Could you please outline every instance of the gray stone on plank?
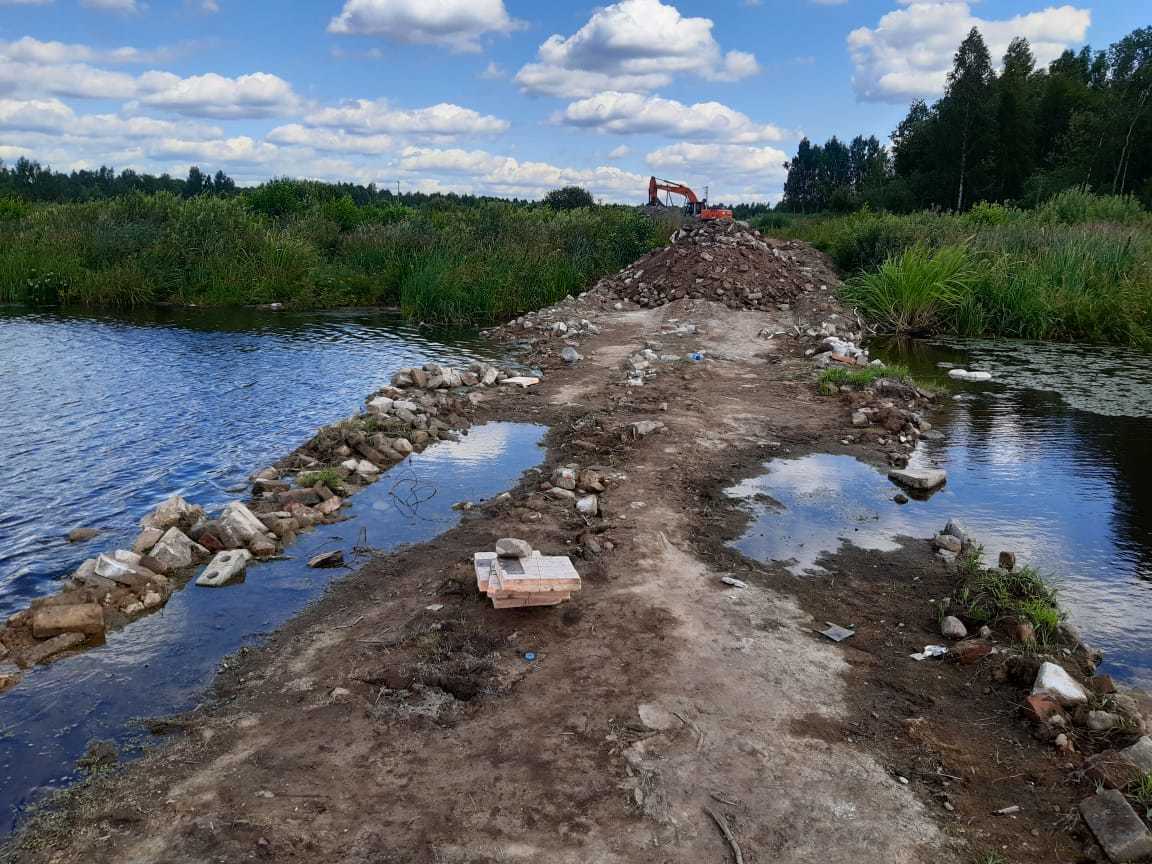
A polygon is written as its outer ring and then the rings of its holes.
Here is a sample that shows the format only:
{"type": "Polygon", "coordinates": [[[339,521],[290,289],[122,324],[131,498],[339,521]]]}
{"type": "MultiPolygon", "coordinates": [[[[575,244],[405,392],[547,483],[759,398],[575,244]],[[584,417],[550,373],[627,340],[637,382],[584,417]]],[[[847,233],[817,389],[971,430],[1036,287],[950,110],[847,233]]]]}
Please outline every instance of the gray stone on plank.
{"type": "Polygon", "coordinates": [[[513,538],[504,538],[497,541],[495,548],[496,553],[499,558],[510,559],[522,559],[531,557],[533,552],[532,546],[528,542],[521,539],[513,538]]]}

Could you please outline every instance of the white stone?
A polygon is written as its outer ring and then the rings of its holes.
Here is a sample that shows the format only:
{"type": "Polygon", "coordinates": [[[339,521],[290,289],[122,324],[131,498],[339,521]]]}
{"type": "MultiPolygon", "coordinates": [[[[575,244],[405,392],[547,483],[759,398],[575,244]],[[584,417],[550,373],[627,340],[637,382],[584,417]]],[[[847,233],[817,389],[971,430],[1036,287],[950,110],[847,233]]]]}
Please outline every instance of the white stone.
{"type": "Polygon", "coordinates": [[[201,509],[190,504],[179,495],[173,495],[162,503],[153,511],[142,519],[141,528],[157,528],[164,531],[185,521],[192,523],[202,511],[201,509]]]}
{"type": "Polygon", "coordinates": [[[1032,690],[1033,695],[1048,693],[1063,705],[1070,706],[1086,704],[1089,700],[1089,696],[1082,686],[1065,670],[1059,665],[1049,662],[1044,662],[1039,670],[1032,690]]]}
{"type": "Polygon", "coordinates": [[[540,379],[535,377],[527,376],[516,376],[504,379],[503,384],[517,385],[526,388],[540,384],[540,379]]]}
{"type": "Polygon", "coordinates": [[[594,517],[599,515],[599,498],[595,495],[588,495],[578,499],[575,506],[578,512],[586,516],[594,517]]]}
{"type": "Polygon", "coordinates": [[[252,554],[247,550],[231,550],[218,553],[197,579],[196,584],[203,587],[221,587],[244,572],[248,563],[252,560],[252,554]]]}
{"type": "Polygon", "coordinates": [[[380,396],[375,398],[368,402],[368,407],[371,412],[383,414],[387,413],[393,408],[395,401],[387,397],[380,396]]]}
{"type": "Polygon", "coordinates": [[[208,550],[193,541],[177,528],[173,527],[168,530],[150,552],[150,556],[160,562],[166,570],[179,570],[193,565],[198,557],[209,555],[208,550]]]}
{"type": "Polygon", "coordinates": [[[380,468],[373,463],[367,460],[362,459],[357,462],[355,471],[361,475],[372,476],[378,475],[380,472],[380,468]]]}
{"type": "Polygon", "coordinates": [[[263,534],[265,528],[262,522],[243,503],[234,502],[227,505],[219,518],[219,522],[222,528],[242,545],[245,545],[255,537],[263,534]]]}
{"type": "Polygon", "coordinates": [[[513,538],[504,538],[497,541],[495,548],[496,553],[499,558],[516,559],[522,559],[531,557],[533,550],[531,546],[528,542],[521,539],[513,538]]]}
{"type": "Polygon", "coordinates": [[[957,380],[974,381],[972,382],[989,381],[993,377],[991,373],[980,371],[969,371],[962,369],[951,369],[948,373],[949,377],[957,380]]]}
{"type": "Polygon", "coordinates": [[[966,639],[968,632],[962,621],[953,616],[948,616],[941,622],[941,632],[943,636],[955,640],[966,639]]]}

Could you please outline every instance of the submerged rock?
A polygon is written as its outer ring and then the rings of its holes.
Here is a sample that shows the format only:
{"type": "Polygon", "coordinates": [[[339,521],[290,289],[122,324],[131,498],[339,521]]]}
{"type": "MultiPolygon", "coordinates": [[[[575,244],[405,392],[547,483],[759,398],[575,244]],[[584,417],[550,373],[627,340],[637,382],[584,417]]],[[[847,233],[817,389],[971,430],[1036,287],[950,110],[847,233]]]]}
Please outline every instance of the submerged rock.
{"type": "Polygon", "coordinates": [[[104,634],[106,626],[102,607],[94,602],[86,604],[43,606],[33,610],[31,624],[33,637],[37,639],[45,639],[68,633],[79,633],[88,636],[99,636],[104,634]]]}
{"type": "Polygon", "coordinates": [[[937,469],[902,469],[889,472],[888,476],[890,480],[898,484],[917,491],[931,491],[942,487],[947,481],[947,472],[937,469]]]}
{"type": "Polygon", "coordinates": [[[218,553],[197,579],[196,584],[202,587],[221,587],[241,575],[253,557],[248,550],[232,550],[218,553]]]}
{"type": "Polygon", "coordinates": [[[78,543],[87,542],[93,539],[100,534],[100,529],[83,527],[71,530],[68,534],[67,537],[69,543],[78,543]]]}

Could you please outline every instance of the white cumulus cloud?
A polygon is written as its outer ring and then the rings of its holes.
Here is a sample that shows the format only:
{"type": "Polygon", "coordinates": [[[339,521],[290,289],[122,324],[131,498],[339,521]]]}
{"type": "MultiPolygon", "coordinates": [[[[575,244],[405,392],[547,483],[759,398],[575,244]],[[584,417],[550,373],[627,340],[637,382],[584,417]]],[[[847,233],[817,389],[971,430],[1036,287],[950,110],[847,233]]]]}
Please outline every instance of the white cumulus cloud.
{"type": "Polygon", "coordinates": [[[168,72],[147,72],[139,78],[139,102],[144,105],[192,116],[219,118],[223,119],[268,117],[293,113],[299,107],[299,99],[288,82],[275,75],[259,72],[232,78],[213,73],[183,78],[168,72]]]}
{"type": "Polygon", "coordinates": [[[265,137],[268,142],[284,146],[304,147],[320,151],[366,155],[379,155],[389,153],[395,148],[394,138],[387,135],[352,135],[342,130],[320,129],[297,124],[289,124],[272,129],[265,137]]]}
{"type": "Polygon", "coordinates": [[[646,193],[648,178],[611,166],[601,166],[584,169],[563,167],[544,162],[523,161],[481,150],[419,148],[410,146],[402,151],[397,167],[416,183],[443,182],[436,175],[444,174],[457,177],[453,187],[459,190],[507,196],[538,197],[552,189],[569,185],[585,186],[595,197],[616,201],[642,199],[646,193]]]}
{"type": "Polygon", "coordinates": [[[937,0],[933,2],[914,2],[901,0],[905,8],[886,13],[874,28],[861,27],[848,35],[848,46],[855,67],[854,84],[858,97],[863,100],[902,102],[915,98],[938,96],[943,92],[956,50],[972,27],[981,30],[995,61],[1002,56],[1011,40],[1018,36],[1028,38],[1039,63],[1048,63],[1069,47],[1083,42],[1091,22],[1090,10],[1069,5],[1055,6],[1005,19],[985,19],[973,14],[972,4],[963,0],[937,0]]]}
{"type": "Polygon", "coordinates": [[[509,16],[502,0],[346,0],[342,13],[330,22],[328,29],[332,34],[378,36],[397,42],[419,44],[442,44],[456,51],[476,51],[480,49],[479,38],[488,33],[508,33],[522,26],[509,16]]]}
{"type": "Polygon", "coordinates": [[[712,34],[714,23],[710,18],[684,17],[676,7],[661,0],[622,0],[616,3],[596,10],[585,24],[572,36],[552,35],[538,49],[538,62],[528,64],[517,74],[517,82],[528,92],[573,98],[606,89],[646,92],[667,84],[678,74],[693,74],[712,80],[736,81],[760,71],[755,55],[738,50],[724,53],[712,34]]]}
{"type": "Polygon", "coordinates": [[[428,137],[453,137],[463,135],[493,135],[508,130],[509,123],[503,119],[449,103],[441,103],[421,109],[402,109],[393,107],[387,100],[374,100],[358,99],[336,106],[321,109],[306,116],[307,125],[341,128],[351,132],[397,134],[428,137]]]}
{"type": "Polygon", "coordinates": [[[572,103],[555,117],[556,122],[618,134],[660,134],[691,138],[713,138],[735,143],[747,144],[781,140],[788,136],[785,131],[771,124],[757,124],[746,115],[718,102],[706,102],[687,105],[675,100],[637,94],[608,91],[572,103]]]}

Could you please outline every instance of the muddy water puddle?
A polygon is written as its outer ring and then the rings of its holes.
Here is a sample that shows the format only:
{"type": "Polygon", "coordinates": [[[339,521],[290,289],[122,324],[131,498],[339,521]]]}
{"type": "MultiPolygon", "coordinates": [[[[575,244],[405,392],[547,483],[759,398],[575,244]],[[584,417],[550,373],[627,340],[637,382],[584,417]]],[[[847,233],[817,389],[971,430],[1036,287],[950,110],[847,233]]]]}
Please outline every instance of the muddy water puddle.
{"type": "Polygon", "coordinates": [[[930,538],[951,518],[959,518],[991,557],[1006,549],[1047,575],[1060,590],[1062,603],[1090,643],[1106,651],[1108,672],[1130,683],[1152,688],[1152,640],[1147,639],[1147,625],[1152,619],[1152,466],[1148,458],[1152,429],[1152,358],[1121,349],[1008,342],[951,342],[872,347],[879,356],[909,365],[917,376],[947,391],[933,420],[944,439],[922,442],[912,461],[912,467],[940,466],[949,472],[948,486],[928,500],[899,505],[892,500],[898,491],[879,470],[847,456],[820,455],[770,461],[762,475],[729,490],[749,508],[754,520],[735,546],[754,559],[783,562],[798,576],[819,572],[819,560],[848,544],[867,549],[891,550],[899,537],[930,538]],[[955,383],[946,376],[951,366],[992,371],[992,383],[955,383]]]}

